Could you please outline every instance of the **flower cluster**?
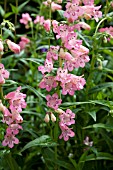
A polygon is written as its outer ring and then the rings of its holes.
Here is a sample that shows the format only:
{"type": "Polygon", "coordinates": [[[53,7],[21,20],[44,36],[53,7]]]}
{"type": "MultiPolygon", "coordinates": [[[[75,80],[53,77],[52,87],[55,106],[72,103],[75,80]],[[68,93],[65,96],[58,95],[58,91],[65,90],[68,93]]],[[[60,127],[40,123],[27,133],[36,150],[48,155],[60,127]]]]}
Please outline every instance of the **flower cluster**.
{"type": "Polygon", "coordinates": [[[1,103],[3,102],[1,100],[0,103],[0,111],[4,112],[3,113],[3,120],[2,122],[7,124],[8,128],[7,126],[5,138],[2,143],[3,146],[7,146],[7,145],[11,148],[15,145],[13,144],[18,144],[19,142],[19,140],[14,136],[17,135],[19,133],[19,129],[22,129],[22,126],[18,125],[23,122],[23,119],[21,115],[20,114],[21,110],[22,112],[22,108],[26,108],[26,103],[24,99],[26,96],[26,95],[20,92],[21,88],[22,87],[18,87],[16,91],[8,93],[5,97],[6,100],[7,98],[9,105],[9,109],[1,103]]]}
{"type": "MultiPolygon", "coordinates": [[[[73,96],[77,90],[79,90],[83,89],[86,82],[82,75],[80,76],[75,75],[71,73],[75,68],[84,67],[86,63],[90,60],[88,55],[89,51],[89,49],[82,45],[82,40],[78,39],[78,36],[77,31],[80,31],[82,29],[90,30],[91,28],[89,25],[84,22],[79,21],[82,18],[89,19],[94,18],[97,22],[101,16],[102,18],[102,12],[98,10],[102,7],[100,6],[95,7],[94,2],[94,0],[68,0],[67,4],[66,5],[66,11],[64,11],[64,15],[67,19],[67,22],[57,22],[59,21],[49,19],[45,21],[43,16],[37,16],[34,22],[35,24],[39,23],[39,24],[44,26],[44,27],[47,32],[51,30],[52,28],[52,31],[56,37],[54,38],[61,40],[61,47],[60,45],[54,46],[50,46],[47,52],[46,57],[44,64],[44,65],[38,67],[38,70],[42,72],[43,77],[39,85],[40,88],[45,89],[49,92],[53,90],[54,88],[54,92],[53,95],[48,94],[46,97],[47,102],[47,106],[55,112],[59,113],[59,126],[62,132],[60,136],[59,135],[60,140],[62,138],[66,141],[71,137],[75,135],[71,128],[69,128],[70,125],[75,123],[75,114],[69,109],[68,108],[65,112],[59,108],[60,105],[62,101],[61,97],[61,93],[63,95],[69,95],[73,96]],[[58,62],[59,63],[59,67],[55,68],[58,62]],[[55,92],[57,91],[58,93],[55,92]],[[60,100],[59,98],[60,95],[60,100]]],[[[49,0],[43,3],[45,4],[45,5],[50,7],[52,11],[54,11],[52,8],[54,3],[49,0]]],[[[50,118],[49,117],[50,114],[47,113],[45,117],[45,122],[49,122],[50,118]]]]}
{"type": "MultiPolygon", "coordinates": [[[[4,80],[9,78],[9,72],[7,71],[2,63],[0,63],[0,93],[2,100],[0,100],[0,110],[3,114],[3,118],[2,122],[6,124],[7,125],[6,134],[4,138],[5,138],[2,143],[3,146],[7,146],[11,148],[15,145],[13,144],[18,144],[19,142],[18,138],[14,137],[19,133],[19,130],[22,129],[22,126],[19,124],[23,122],[23,119],[21,115],[19,114],[21,113],[23,108],[26,108],[26,103],[24,99],[26,98],[26,95],[20,92],[21,88],[22,87],[18,87],[16,91],[8,93],[4,98],[2,88],[2,86],[5,82],[6,81],[4,80]],[[8,101],[8,108],[3,104],[7,99],[8,101]]],[[[2,40],[0,40],[0,47],[1,57],[4,50],[3,42],[4,44],[6,42],[10,50],[14,52],[15,53],[19,53],[20,51],[20,46],[16,44],[10,40],[6,40],[4,43],[2,40]]]]}
{"type": "MultiPolygon", "coordinates": [[[[91,29],[90,26],[85,23],[80,21],[76,24],[62,24],[55,20],[52,20],[51,24],[52,24],[53,31],[56,35],[56,39],[61,39],[61,42],[62,46],[50,46],[47,53],[45,61],[44,66],[40,66],[39,65],[38,70],[42,72],[43,78],[39,84],[39,87],[44,89],[45,88],[49,93],[52,89],[56,90],[59,85],[61,90],[62,95],[68,95],[66,94],[73,96],[75,93],[75,91],[83,89],[84,86],[86,82],[83,76],[77,76],[71,73],[69,73],[75,69],[75,68],[84,67],[86,62],[89,62],[89,58],[88,54],[90,50],[82,45],[82,40],[79,40],[77,36],[76,30],[80,30],[82,28],[89,30],[91,29]],[[57,68],[57,72],[55,72],[54,67],[54,63],[58,61],[59,59],[59,68],[57,68]]],[[[62,133],[59,138],[64,138],[65,142],[66,141],[70,138],[68,137],[72,137],[75,135],[71,128],[69,128],[70,125],[75,123],[75,114],[69,109],[67,109],[65,113],[63,110],[59,112],[59,107],[63,99],[59,99],[58,95],[56,92],[52,95],[47,94],[46,98],[47,102],[47,106],[54,110],[56,112],[60,113],[59,117],[60,121],[59,122],[59,126],[62,132],[62,133]]],[[[64,12],[64,16],[65,16],[70,20],[66,15],[66,14],[70,8],[71,11],[71,6],[73,6],[73,10],[80,7],[78,1],[71,1],[73,2],[68,2],[66,6],[66,12],[64,12]]],[[[33,22],[37,23],[44,24],[44,18],[42,17],[37,16],[36,20],[33,22]]],[[[45,121],[48,122],[49,120],[49,114],[47,113],[45,117],[45,121]]],[[[83,3],[88,6],[92,5],[91,4],[87,4],[85,0],[83,3]]],[[[73,21],[75,21],[80,16],[76,17],[75,17],[73,21]]],[[[72,10],[69,14],[70,16],[71,14],[72,10]]],[[[95,8],[94,6],[94,10],[96,10],[95,8]]],[[[79,11],[78,14],[76,15],[79,15],[79,11]]]]}
{"type": "Polygon", "coordinates": [[[113,39],[113,27],[111,25],[110,27],[102,28],[99,29],[99,33],[100,32],[108,34],[109,37],[107,39],[109,42],[112,37],[113,39]]]}
{"type": "Polygon", "coordinates": [[[25,97],[26,99],[26,95],[20,92],[21,88],[22,87],[18,87],[16,91],[8,93],[5,97],[5,99],[7,99],[9,103],[9,109],[8,109],[4,106],[2,106],[3,118],[3,123],[6,123],[8,126],[6,130],[6,133],[4,141],[2,143],[3,147],[4,146],[8,145],[11,149],[14,145],[14,144],[18,144],[19,142],[19,140],[14,136],[17,135],[19,133],[19,129],[22,129],[22,126],[18,125],[23,122],[23,118],[21,117],[20,112],[22,112],[22,108],[26,108],[26,103],[24,99],[25,97]],[[9,110],[10,108],[10,112],[9,110]]]}
{"type": "Polygon", "coordinates": [[[94,17],[94,18],[98,23],[98,18],[102,17],[102,12],[98,10],[102,7],[100,6],[95,7],[94,4],[94,0],[73,0],[70,2],[68,1],[66,5],[66,12],[65,10],[64,15],[68,20],[68,22],[73,22],[81,18],[90,19],[93,17],[94,17]]]}
{"type": "Polygon", "coordinates": [[[62,132],[60,136],[59,135],[60,140],[62,138],[64,138],[65,142],[66,141],[70,138],[68,137],[72,137],[76,134],[72,131],[72,129],[67,126],[69,126],[73,124],[75,124],[75,122],[74,117],[75,119],[75,114],[69,109],[67,109],[65,113],[62,109],[62,111],[60,111],[60,117],[59,115],[60,120],[59,125],[62,132]]]}

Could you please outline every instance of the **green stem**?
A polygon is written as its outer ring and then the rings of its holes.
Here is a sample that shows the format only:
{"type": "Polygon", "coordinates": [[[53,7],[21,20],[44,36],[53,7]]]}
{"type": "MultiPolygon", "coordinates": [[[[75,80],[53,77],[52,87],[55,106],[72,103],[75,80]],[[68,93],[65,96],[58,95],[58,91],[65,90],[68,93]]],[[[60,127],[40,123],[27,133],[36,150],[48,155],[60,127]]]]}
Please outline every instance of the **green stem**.
{"type": "Polygon", "coordinates": [[[0,99],[4,100],[3,99],[3,92],[2,85],[0,85],[0,99]]]}
{"type": "MultiPolygon", "coordinates": [[[[51,3],[50,3],[49,18],[51,22],[51,14],[53,13],[51,12],[51,3]]],[[[50,48],[50,43],[52,43],[50,42],[50,38],[49,38],[49,48],[50,48]]],[[[51,28],[50,29],[51,30],[51,28]]],[[[50,25],[51,25],[51,24],[50,25]]],[[[51,26],[50,26],[51,27],[51,26]]]]}
{"type": "Polygon", "coordinates": [[[91,64],[89,74],[87,81],[86,90],[86,101],[88,98],[88,91],[90,87],[93,75],[93,73],[95,62],[96,57],[95,56],[95,49],[96,43],[95,45],[96,41],[95,43],[96,39],[96,35],[99,28],[102,22],[104,22],[107,18],[106,17],[102,19],[98,24],[95,31],[93,38],[93,51],[91,52],[93,52],[91,64]]]}
{"type": "MultiPolygon", "coordinates": [[[[15,27],[17,24],[17,13],[15,13],[15,27]]],[[[16,0],[16,8],[18,8],[18,0],[16,0]]]]}
{"type": "Polygon", "coordinates": [[[108,0],[106,0],[105,13],[105,15],[106,17],[109,10],[109,4],[108,0]]]}
{"type": "Polygon", "coordinates": [[[96,36],[96,34],[102,22],[106,20],[108,18],[106,17],[102,19],[98,24],[95,31],[94,36],[96,36]]]}
{"type": "MultiPolygon", "coordinates": [[[[93,73],[95,62],[96,57],[95,56],[94,52],[95,52],[93,47],[93,52],[91,64],[89,74],[87,81],[86,90],[86,99],[88,99],[88,91],[90,87],[91,81],[92,81],[93,73]]],[[[95,40],[94,39],[94,41],[95,41],[95,40]]]]}
{"type": "MultiPolygon", "coordinates": [[[[54,131],[54,139],[57,144],[58,136],[58,114],[57,114],[55,126],[54,131]]],[[[55,159],[57,162],[57,146],[55,146],[55,159]]],[[[57,165],[56,163],[55,170],[57,170],[57,165]]]]}
{"type": "Polygon", "coordinates": [[[6,14],[7,4],[7,0],[4,0],[4,10],[6,14]]]}

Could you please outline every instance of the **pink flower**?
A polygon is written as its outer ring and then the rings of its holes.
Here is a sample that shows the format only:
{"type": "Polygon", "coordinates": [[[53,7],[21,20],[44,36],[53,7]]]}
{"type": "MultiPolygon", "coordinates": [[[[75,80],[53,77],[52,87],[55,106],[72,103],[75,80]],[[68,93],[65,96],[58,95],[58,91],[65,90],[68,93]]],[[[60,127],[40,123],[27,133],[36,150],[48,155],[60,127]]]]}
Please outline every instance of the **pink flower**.
{"type": "Polygon", "coordinates": [[[16,91],[8,93],[5,97],[5,99],[8,99],[10,104],[10,107],[11,111],[13,106],[17,111],[17,112],[21,112],[22,110],[22,108],[26,108],[26,104],[27,105],[24,99],[25,97],[26,99],[26,94],[20,93],[21,87],[22,86],[18,87],[16,91]]]}
{"type": "Polygon", "coordinates": [[[50,19],[46,20],[44,20],[43,25],[46,31],[49,32],[50,31],[51,23],[50,19]]]}
{"type": "Polygon", "coordinates": [[[13,148],[14,144],[18,144],[19,142],[19,140],[14,136],[16,135],[11,134],[7,134],[6,133],[5,138],[2,143],[3,146],[7,146],[7,145],[11,148],[13,148]]]}
{"type": "Polygon", "coordinates": [[[55,80],[63,82],[67,81],[67,76],[68,70],[66,69],[58,68],[57,73],[57,77],[56,75],[55,80]]]}
{"type": "Polygon", "coordinates": [[[19,45],[21,50],[25,49],[26,45],[31,41],[29,39],[25,37],[21,37],[21,42],[20,40],[19,45]]]}
{"type": "Polygon", "coordinates": [[[52,21],[53,31],[55,33],[57,33],[58,28],[58,24],[59,22],[55,20],[52,21]]]}
{"type": "Polygon", "coordinates": [[[67,93],[70,95],[74,95],[74,93],[76,90],[80,90],[83,89],[83,85],[84,86],[86,82],[85,79],[80,76],[76,76],[72,74],[68,74],[67,77],[67,83],[66,81],[64,82],[62,81],[61,85],[62,89],[62,93],[63,95],[67,95],[67,93]]]}
{"type": "Polygon", "coordinates": [[[47,102],[47,106],[56,110],[57,110],[62,101],[61,99],[58,99],[58,94],[56,93],[55,92],[52,96],[48,95],[46,97],[47,102]]]}
{"type": "Polygon", "coordinates": [[[23,13],[22,15],[22,19],[20,19],[20,23],[24,23],[22,24],[27,25],[29,21],[32,21],[32,19],[28,13],[23,13]]]}
{"type": "Polygon", "coordinates": [[[61,38],[63,42],[63,44],[66,40],[69,33],[71,32],[75,33],[73,31],[73,27],[69,26],[65,24],[60,24],[60,26],[58,26],[55,33],[59,34],[55,37],[58,39],[61,38]]]}
{"type": "Polygon", "coordinates": [[[74,121],[75,115],[70,109],[67,109],[66,112],[61,112],[63,113],[59,115],[60,121],[62,124],[70,126],[71,124],[75,124],[75,119],[74,121]]]}
{"type": "Polygon", "coordinates": [[[60,48],[59,57],[65,60],[71,61],[72,59],[73,61],[73,57],[69,52],[65,52],[63,48],[60,48]]]}
{"type": "Polygon", "coordinates": [[[34,19],[34,24],[40,23],[38,24],[43,25],[44,21],[44,16],[41,16],[37,15],[35,21],[34,19]]]}
{"type": "Polygon", "coordinates": [[[62,6],[57,4],[53,2],[51,4],[51,8],[53,12],[57,10],[61,10],[62,8],[62,6]]]}
{"type": "Polygon", "coordinates": [[[13,122],[12,115],[6,107],[4,105],[3,111],[2,109],[3,114],[3,118],[2,122],[7,124],[8,125],[9,125],[13,122]]]}
{"type": "Polygon", "coordinates": [[[51,59],[58,60],[58,54],[59,46],[51,46],[48,52],[47,53],[46,59],[47,57],[47,59],[51,59]]]}
{"type": "Polygon", "coordinates": [[[46,88],[47,91],[51,91],[52,88],[56,88],[57,86],[57,82],[55,80],[54,76],[45,76],[42,80],[39,85],[40,88],[46,88]]]}
{"type": "Polygon", "coordinates": [[[91,5],[84,5],[86,6],[82,6],[81,8],[84,12],[84,15],[85,19],[91,19],[93,16],[96,21],[97,23],[99,19],[100,18],[102,17],[102,12],[98,10],[102,7],[100,6],[95,7],[94,5],[89,6],[91,5]]]}
{"type": "Polygon", "coordinates": [[[12,114],[12,118],[13,122],[17,123],[15,124],[22,123],[23,122],[23,118],[22,117],[16,109],[12,106],[10,106],[10,107],[12,114]]]}
{"type": "Polygon", "coordinates": [[[86,5],[94,5],[94,0],[82,0],[85,6],[86,5]]]}
{"type": "Polygon", "coordinates": [[[89,137],[87,135],[85,139],[83,142],[84,144],[91,147],[93,145],[93,141],[89,142],[89,137]]]}
{"type": "Polygon", "coordinates": [[[62,84],[60,85],[62,88],[62,93],[63,95],[67,95],[67,93],[72,96],[74,95],[76,87],[76,84],[73,83],[71,78],[69,75],[67,81],[68,79],[68,81],[64,83],[60,83],[62,84]]]}
{"type": "Polygon", "coordinates": [[[10,50],[17,54],[20,53],[20,46],[16,44],[10,40],[7,40],[7,44],[10,50]]]}
{"type": "Polygon", "coordinates": [[[43,75],[46,71],[47,72],[50,73],[53,69],[53,63],[52,59],[48,59],[50,60],[46,59],[44,65],[45,66],[40,66],[39,65],[38,70],[42,72],[43,75]]]}
{"type": "Polygon", "coordinates": [[[6,132],[9,136],[9,134],[14,134],[15,135],[19,133],[19,129],[23,129],[21,128],[23,127],[18,124],[10,124],[8,128],[7,127],[6,132]]]}
{"type": "Polygon", "coordinates": [[[60,128],[62,131],[61,136],[60,134],[59,139],[64,138],[65,141],[68,141],[69,139],[69,137],[74,137],[75,135],[75,133],[67,126],[61,123],[59,123],[60,128]]]}
{"type": "Polygon", "coordinates": [[[81,8],[82,7],[75,4],[77,3],[67,3],[66,8],[66,12],[65,10],[64,15],[68,20],[68,22],[73,22],[79,18],[77,17],[81,17],[82,16],[84,12],[81,8]]]}
{"type": "Polygon", "coordinates": [[[75,33],[71,33],[73,32],[69,33],[65,40],[64,45],[67,49],[71,50],[72,49],[79,49],[81,44],[82,44],[82,40],[77,40],[77,34],[75,33]]]}
{"type": "Polygon", "coordinates": [[[8,79],[9,77],[9,72],[6,70],[5,69],[3,64],[1,62],[0,64],[0,84],[4,84],[5,83],[5,79],[8,79]]]}

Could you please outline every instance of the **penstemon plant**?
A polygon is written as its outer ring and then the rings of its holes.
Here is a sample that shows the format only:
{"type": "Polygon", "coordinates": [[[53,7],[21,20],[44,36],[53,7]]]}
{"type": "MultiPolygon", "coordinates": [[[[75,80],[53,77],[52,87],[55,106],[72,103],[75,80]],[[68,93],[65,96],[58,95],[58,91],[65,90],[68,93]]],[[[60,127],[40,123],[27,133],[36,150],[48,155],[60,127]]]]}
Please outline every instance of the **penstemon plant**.
{"type": "Polygon", "coordinates": [[[0,100],[1,134],[0,138],[1,142],[0,162],[1,170],[16,169],[21,170],[28,170],[35,169],[40,170],[44,169],[55,170],[71,169],[76,170],[85,170],[112,169],[113,154],[113,144],[112,135],[113,125],[112,127],[113,119],[112,114],[113,112],[112,79],[113,69],[112,58],[113,30],[112,21],[113,11],[113,2],[109,0],[104,1],[96,0],[55,0],[39,1],[35,0],[31,3],[30,1],[20,2],[16,0],[15,3],[10,4],[12,12],[7,8],[9,3],[5,0],[4,11],[1,3],[1,15],[5,18],[1,24],[0,51],[0,100]],[[16,31],[11,21],[11,15],[14,15],[16,31]],[[5,13],[6,9],[10,12],[5,13]],[[24,90],[23,94],[20,90],[24,90]]]}
{"type": "MultiPolygon", "coordinates": [[[[9,77],[9,72],[7,71],[2,63],[0,63],[0,96],[1,94],[0,103],[0,111],[2,112],[3,116],[2,122],[6,124],[7,126],[6,133],[4,138],[5,138],[2,143],[3,146],[7,146],[10,148],[14,147],[14,144],[18,144],[19,142],[18,138],[15,137],[19,132],[20,129],[22,129],[22,126],[18,125],[23,122],[23,119],[21,115],[19,114],[22,112],[22,108],[26,108],[26,103],[24,99],[25,97],[26,99],[26,95],[22,93],[20,93],[21,87],[21,86],[16,89],[16,91],[11,92],[7,94],[4,97],[4,92],[2,87],[5,83],[5,79],[8,79],[9,77]]],[[[20,52],[20,46],[8,39],[3,40],[2,35],[2,30],[5,26],[7,23],[9,27],[9,29],[14,30],[14,25],[10,22],[6,20],[4,20],[1,24],[1,32],[0,49],[0,60],[2,60],[2,55],[3,55],[5,50],[4,47],[6,44],[10,50],[16,54],[20,52]]]]}

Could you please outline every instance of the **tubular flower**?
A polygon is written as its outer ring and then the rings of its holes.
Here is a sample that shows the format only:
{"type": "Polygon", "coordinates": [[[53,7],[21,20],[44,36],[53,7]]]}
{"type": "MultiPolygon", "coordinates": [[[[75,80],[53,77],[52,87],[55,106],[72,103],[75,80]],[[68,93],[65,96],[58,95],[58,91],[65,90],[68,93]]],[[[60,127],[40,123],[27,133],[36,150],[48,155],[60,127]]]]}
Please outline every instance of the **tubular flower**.
{"type": "Polygon", "coordinates": [[[8,39],[7,42],[7,44],[10,50],[13,52],[17,54],[20,53],[20,46],[8,39]]]}

